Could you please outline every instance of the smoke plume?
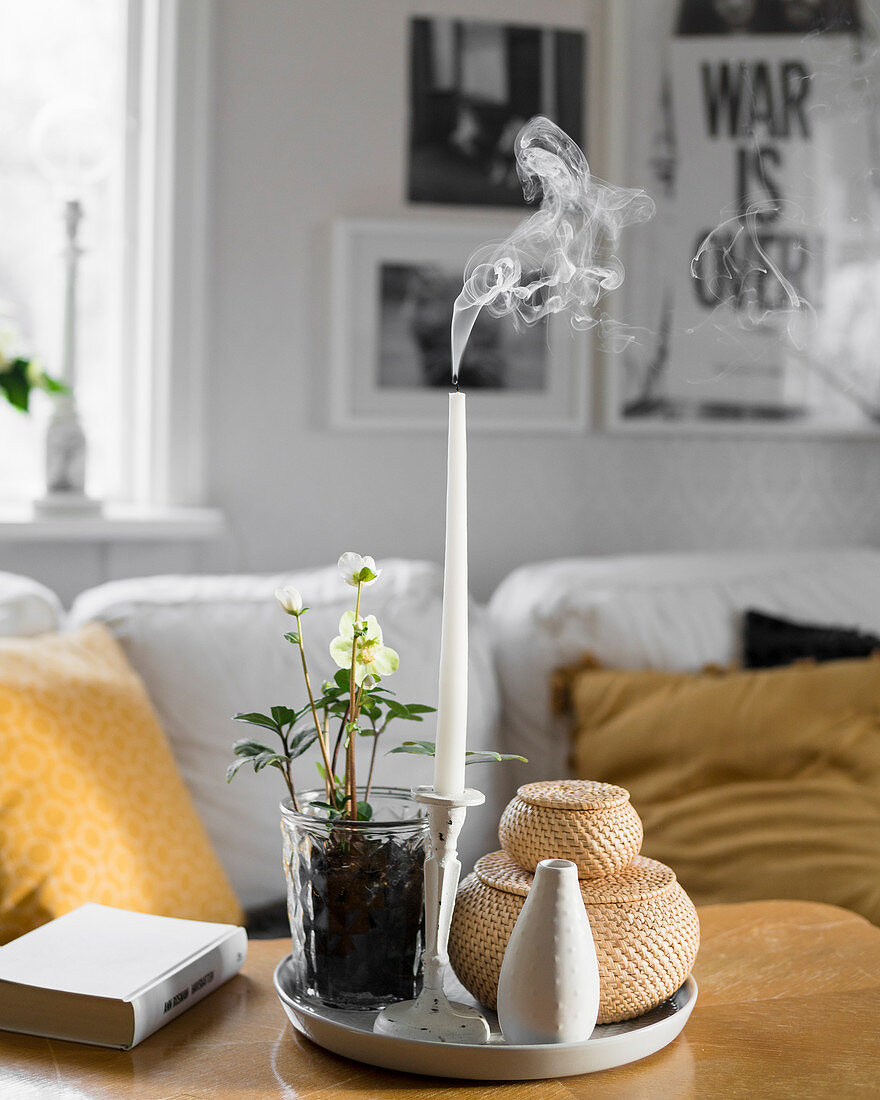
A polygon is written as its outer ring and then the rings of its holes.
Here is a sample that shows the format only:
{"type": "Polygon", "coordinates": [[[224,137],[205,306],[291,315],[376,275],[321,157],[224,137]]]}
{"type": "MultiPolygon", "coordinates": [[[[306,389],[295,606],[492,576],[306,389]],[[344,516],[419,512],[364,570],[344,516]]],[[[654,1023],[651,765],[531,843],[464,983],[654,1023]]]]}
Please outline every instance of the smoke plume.
{"type": "MultiPolygon", "coordinates": [[[[769,254],[759,230],[762,219],[776,219],[782,215],[782,203],[766,201],[752,203],[745,212],[723,221],[704,238],[691,263],[691,276],[704,284],[706,298],[718,303],[717,313],[729,309],[732,321],[743,330],[756,330],[771,324],[784,330],[794,349],[802,351],[809,330],[815,327],[815,311],[769,254]]],[[[716,316],[715,323],[721,328],[722,319],[716,316]]],[[[803,247],[796,240],[791,247],[803,247]]]]}
{"type": "Polygon", "coordinates": [[[648,221],[655,211],[653,200],[642,190],[617,187],[592,177],[587,159],[576,143],[549,119],[537,115],[522,128],[515,141],[517,170],[527,202],[540,198],[540,209],[523,221],[502,244],[488,244],[476,251],[467,264],[463,288],[455,304],[452,329],[453,382],[457,380],[462,353],[479,311],[485,307],[494,316],[512,314],[524,324],[532,324],[551,314],[567,311],[575,330],[597,329],[606,345],[618,350],[633,338],[623,326],[598,310],[604,296],[622,285],[625,270],[617,253],[623,228],[648,221]]]}

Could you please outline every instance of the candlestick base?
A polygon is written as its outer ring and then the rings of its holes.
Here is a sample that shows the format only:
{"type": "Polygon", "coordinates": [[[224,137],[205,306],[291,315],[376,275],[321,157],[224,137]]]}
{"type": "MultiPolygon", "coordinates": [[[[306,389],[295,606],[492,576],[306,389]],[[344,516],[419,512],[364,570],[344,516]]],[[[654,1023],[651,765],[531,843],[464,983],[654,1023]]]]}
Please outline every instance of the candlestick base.
{"type": "Polygon", "coordinates": [[[432,786],[422,786],[413,790],[413,799],[430,806],[430,851],[425,863],[425,923],[426,945],[424,956],[425,986],[418,998],[388,1006],[376,1018],[373,1029],[376,1033],[404,1038],[451,1043],[480,1044],[490,1040],[490,1027],[479,1010],[456,1002],[450,1002],[443,991],[443,980],[448,961],[447,948],[449,931],[460,870],[457,854],[457,841],[468,807],[482,804],[486,799],[480,791],[467,789],[454,796],[439,795],[432,786]]]}
{"type": "Polygon", "coordinates": [[[490,1037],[490,1028],[486,1019],[478,1009],[450,1001],[442,991],[425,988],[416,1000],[402,1002],[389,1006],[380,1012],[373,1026],[374,1033],[404,1038],[435,1042],[478,1044],[487,1042],[490,1037]]]}

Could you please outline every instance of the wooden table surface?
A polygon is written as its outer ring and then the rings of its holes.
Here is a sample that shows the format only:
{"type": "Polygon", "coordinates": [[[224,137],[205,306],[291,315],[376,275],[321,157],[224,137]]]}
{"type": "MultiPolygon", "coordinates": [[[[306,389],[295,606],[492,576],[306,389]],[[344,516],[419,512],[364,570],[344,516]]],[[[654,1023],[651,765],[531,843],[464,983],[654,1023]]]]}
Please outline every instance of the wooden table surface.
{"type": "Polygon", "coordinates": [[[686,1030],[668,1047],[646,1060],[599,1074],[528,1083],[462,1083],[377,1070],[325,1052],[292,1030],[272,989],[272,970],[289,949],[288,941],[253,941],[244,972],[128,1053],[0,1032],[0,1098],[12,1100],[106,1098],[110,1100],[192,1100],[209,1097],[213,1100],[311,1100],[390,1097],[471,1100],[490,1096],[512,1100],[592,1097],[661,1100],[684,1097],[806,1098],[880,1096],[880,929],[844,910],[812,903],[773,901],[702,908],[702,945],[694,972],[701,992],[686,1030]]]}

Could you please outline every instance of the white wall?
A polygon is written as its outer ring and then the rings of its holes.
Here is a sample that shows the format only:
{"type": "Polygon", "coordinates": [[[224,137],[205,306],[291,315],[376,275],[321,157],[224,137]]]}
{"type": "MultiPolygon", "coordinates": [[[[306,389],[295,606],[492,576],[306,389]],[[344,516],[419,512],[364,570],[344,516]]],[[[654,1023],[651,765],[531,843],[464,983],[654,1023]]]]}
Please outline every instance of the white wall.
{"type": "MultiPolygon", "coordinates": [[[[480,211],[405,203],[407,12],[481,13],[534,22],[538,11],[532,0],[484,0],[480,3],[324,0],[224,0],[219,18],[213,272],[217,281],[212,313],[212,495],[237,525],[248,569],[325,562],[349,547],[378,556],[396,554],[440,559],[443,547],[444,448],[443,433],[345,436],[327,429],[329,301],[328,241],[334,217],[381,216],[480,221],[480,211]],[[360,492],[359,502],[347,496],[352,483],[360,492]]],[[[880,517],[873,498],[880,471],[879,442],[625,437],[595,433],[576,436],[470,435],[471,572],[475,593],[485,597],[511,566],[549,556],[674,548],[764,547],[880,541],[880,517]]],[[[539,17],[578,25],[586,5],[547,0],[539,17]]]]}
{"type": "MultiPolygon", "coordinates": [[[[0,547],[0,567],[35,574],[67,595],[108,575],[192,568],[264,570],[326,563],[343,551],[439,559],[443,555],[444,433],[344,434],[328,428],[329,286],[328,250],[333,219],[350,215],[481,221],[480,211],[405,204],[407,13],[444,12],[583,25],[585,5],[567,0],[484,0],[468,3],[395,0],[219,0],[216,30],[214,165],[211,173],[208,338],[209,502],[224,508],[235,534],[228,544],[206,551],[183,548],[0,547]]],[[[880,476],[880,444],[875,441],[716,439],[688,435],[638,438],[587,431],[581,435],[471,435],[470,453],[472,589],[485,598],[506,572],[525,561],[555,556],[690,548],[777,547],[880,542],[880,515],[875,498],[880,476]]]]}

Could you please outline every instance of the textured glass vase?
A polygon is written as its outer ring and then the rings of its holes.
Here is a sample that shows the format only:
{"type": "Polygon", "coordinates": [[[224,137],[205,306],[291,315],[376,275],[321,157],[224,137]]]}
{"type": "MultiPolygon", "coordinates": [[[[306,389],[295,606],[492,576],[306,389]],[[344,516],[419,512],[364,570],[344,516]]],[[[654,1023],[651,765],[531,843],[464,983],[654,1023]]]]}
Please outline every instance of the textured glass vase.
{"type": "Polygon", "coordinates": [[[423,808],[403,789],[373,787],[370,798],[374,813],[371,821],[329,821],[312,804],[325,798],[323,790],[297,794],[302,811],[296,812],[288,798],[280,806],[296,994],[304,1000],[326,1006],[375,1010],[397,1001],[415,998],[420,990],[423,941],[423,870],[428,824],[423,808]]]}

